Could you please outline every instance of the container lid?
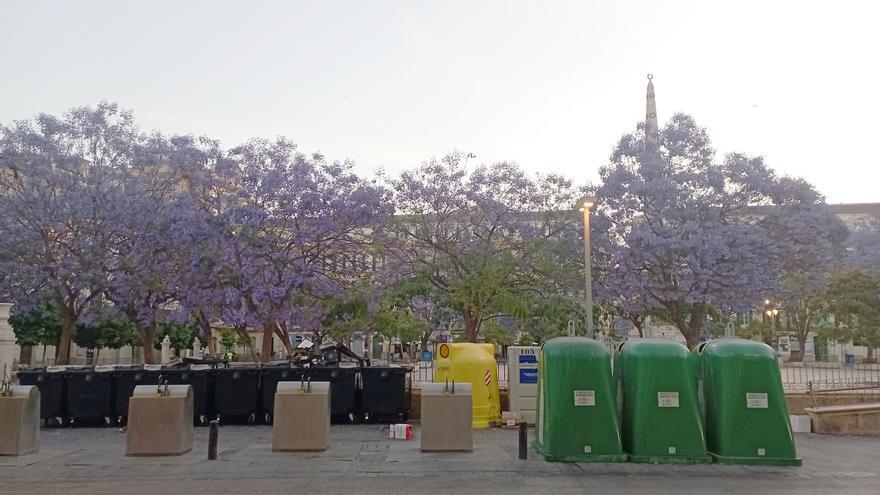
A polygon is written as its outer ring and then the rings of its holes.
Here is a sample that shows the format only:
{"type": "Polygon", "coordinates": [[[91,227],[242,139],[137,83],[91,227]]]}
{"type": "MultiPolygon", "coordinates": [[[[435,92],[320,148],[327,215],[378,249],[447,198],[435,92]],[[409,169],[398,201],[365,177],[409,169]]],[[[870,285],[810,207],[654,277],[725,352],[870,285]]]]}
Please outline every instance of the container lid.
{"type": "Polygon", "coordinates": [[[467,382],[448,382],[448,388],[446,383],[423,383],[421,386],[421,392],[422,396],[436,396],[449,395],[472,396],[472,384],[467,382]]]}
{"type": "MultiPolygon", "coordinates": [[[[160,395],[156,392],[159,390],[164,390],[165,386],[149,385],[139,385],[134,388],[134,390],[131,397],[156,397],[160,395]]],[[[164,397],[183,397],[192,394],[192,386],[187,384],[185,385],[167,385],[168,395],[164,397]]]]}
{"type": "Polygon", "coordinates": [[[287,394],[298,395],[302,394],[321,395],[328,395],[330,392],[330,382],[286,381],[279,381],[277,385],[276,394],[287,394]]]}

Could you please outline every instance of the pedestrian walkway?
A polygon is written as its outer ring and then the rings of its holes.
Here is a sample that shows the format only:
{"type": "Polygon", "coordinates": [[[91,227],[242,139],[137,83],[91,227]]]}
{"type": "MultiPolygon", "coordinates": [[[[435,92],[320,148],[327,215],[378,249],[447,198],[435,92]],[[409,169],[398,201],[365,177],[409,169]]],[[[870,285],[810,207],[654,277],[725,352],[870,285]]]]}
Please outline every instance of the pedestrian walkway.
{"type": "Polygon", "coordinates": [[[331,448],[323,453],[280,454],[271,452],[271,426],[221,426],[218,461],[206,461],[208,428],[197,428],[193,452],[179,457],[133,458],[124,457],[125,433],[109,428],[43,428],[41,452],[18,458],[0,458],[0,490],[4,495],[53,493],[94,495],[126,493],[177,494],[260,493],[425,494],[451,490],[458,494],[536,493],[571,494],[601,489],[600,493],[711,493],[726,492],[759,493],[876,493],[880,483],[880,466],[876,439],[809,435],[797,435],[798,454],[804,459],[802,467],[553,463],[543,462],[531,449],[528,461],[518,460],[517,431],[512,429],[476,430],[474,453],[420,453],[418,427],[414,441],[388,440],[387,425],[334,425],[331,430],[331,448]]]}

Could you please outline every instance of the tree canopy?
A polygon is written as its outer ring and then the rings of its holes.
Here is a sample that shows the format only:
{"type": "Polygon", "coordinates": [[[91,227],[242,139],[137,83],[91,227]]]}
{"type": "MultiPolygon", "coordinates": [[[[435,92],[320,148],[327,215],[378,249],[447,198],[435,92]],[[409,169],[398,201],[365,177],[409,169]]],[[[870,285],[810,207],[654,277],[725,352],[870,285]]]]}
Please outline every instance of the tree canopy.
{"type": "Polygon", "coordinates": [[[212,138],[141,132],[131,113],[104,101],[95,107],[77,107],[61,116],[44,115],[0,126],[0,292],[12,298],[17,339],[23,346],[58,342],[57,363],[67,363],[71,340],[85,347],[123,345],[133,327],[147,362],[155,362],[155,344],[168,334],[177,350],[188,348],[196,336],[213,346],[212,332],[221,328],[221,343],[254,345],[247,332],[261,332],[260,360],[272,359],[276,337],[289,353],[291,331],[345,341],[358,332],[427,346],[435,330],[451,331],[467,341],[538,342],[564,333],[569,320],[584,321],[583,219],[576,206],[586,193],[599,198],[591,223],[596,322],[624,318],[641,330],[648,316],[676,325],[691,347],[737,313],[751,312],[771,298],[780,305],[787,328],[804,340],[821,315],[833,312],[857,340],[876,346],[867,295],[857,309],[839,295],[848,291],[868,294],[869,278],[878,272],[877,225],[868,219],[851,232],[830,211],[820,193],[802,179],[778,175],[759,157],[739,153],[717,156],[706,131],[687,115],[677,114],[651,137],[642,126],[620,138],[594,186],[556,175],[531,174],[514,162],[468,163],[468,157],[456,151],[394,174],[357,175],[353,164],[303,152],[290,138],[254,139],[226,148],[212,138]]]}

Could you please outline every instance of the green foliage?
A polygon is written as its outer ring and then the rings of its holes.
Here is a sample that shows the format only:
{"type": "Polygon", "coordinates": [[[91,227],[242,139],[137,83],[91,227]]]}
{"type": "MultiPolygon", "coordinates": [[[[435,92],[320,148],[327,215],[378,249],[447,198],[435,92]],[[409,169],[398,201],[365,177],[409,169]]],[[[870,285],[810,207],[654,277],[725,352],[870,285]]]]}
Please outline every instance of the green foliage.
{"type": "Polygon", "coordinates": [[[30,346],[43,345],[50,346],[58,344],[62,326],[61,316],[54,308],[47,304],[42,304],[33,310],[23,313],[15,313],[9,317],[9,323],[13,328],[16,344],[23,346],[30,346]]]}
{"type": "Polygon", "coordinates": [[[848,270],[833,274],[828,290],[825,295],[826,310],[834,316],[835,330],[822,332],[828,335],[830,339],[839,340],[851,340],[857,344],[873,348],[880,347],[880,276],[866,274],[858,270],[848,270]]]}
{"type": "Polygon", "coordinates": [[[88,325],[77,325],[72,341],[79,347],[92,350],[101,348],[118,349],[128,345],[134,345],[139,343],[134,325],[128,319],[114,318],[105,318],[88,325]]]}
{"type": "Polygon", "coordinates": [[[161,349],[161,343],[167,334],[169,338],[172,348],[179,352],[185,349],[191,348],[194,339],[198,337],[198,329],[196,325],[192,324],[169,323],[163,322],[158,325],[156,335],[156,341],[154,345],[156,349],[161,349]]]}
{"type": "Polygon", "coordinates": [[[520,346],[529,346],[537,344],[533,336],[527,333],[523,333],[517,341],[516,344],[520,346]]]}
{"type": "Polygon", "coordinates": [[[93,350],[103,348],[104,346],[100,327],[93,325],[77,325],[72,340],[78,347],[93,350]]]}
{"type": "Polygon", "coordinates": [[[239,341],[238,334],[233,330],[229,328],[222,328],[220,334],[220,343],[226,351],[232,350],[239,341]]]}
{"type": "Polygon", "coordinates": [[[531,335],[533,342],[544,342],[554,337],[566,335],[569,320],[575,321],[577,333],[581,336],[585,334],[584,322],[586,318],[586,313],[580,301],[573,298],[557,295],[553,295],[548,297],[532,299],[529,303],[528,315],[520,320],[523,331],[531,335]]]}
{"type": "Polygon", "coordinates": [[[370,323],[373,330],[387,339],[393,338],[397,338],[402,342],[413,342],[417,341],[430,329],[430,325],[425,321],[413,315],[410,310],[405,308],[384,307],[370,317],[370,323]]]}
{"type": "MultiPolygon", "coordinates": [[[[514,332],[505,328],[495,320],[489,320],[483,323],[482,330],[485,342],[503,346],[513,345],[516,340],[516,336],[514,332]]],[[[528,340],[532,340],[530,335],[528,340]]]]}
{"type": "Polygon", "coordinates": [[[448,313],[448,307],[441,306],[442,295],[433,290],[424,277],[412,277],[390,285],[376,292],[375,288],[355,286],[345,298],[334,300],[323,322],[324,327],[335,340],[347,340],[357,331],[370,330],[387,339],[397,338],[402,342],[417,342],[429,333],[448,313]],[[379,300],[371,306],[369,299],[379,300]]]}
{"type": "Polygon", "coordinates": [[[350,293],[347,297],[339,299],[333,300],[322,325],[327,331],[332,338],[338,341],[343,341],[348,339],[357,331],[366,328],[369,323],[369,310],[366,298],[359,293],[350,293]]]}
{"type": "Polygon", "coordinates": [[[764,322],[760,320],[751,320],[748,325],[737,328],[736,333],[737,336],[745,339],[751,339],[754,337],[759,337],[762,342],[768,345],[772,343],[775,333],[770,322],[764,322]]]}

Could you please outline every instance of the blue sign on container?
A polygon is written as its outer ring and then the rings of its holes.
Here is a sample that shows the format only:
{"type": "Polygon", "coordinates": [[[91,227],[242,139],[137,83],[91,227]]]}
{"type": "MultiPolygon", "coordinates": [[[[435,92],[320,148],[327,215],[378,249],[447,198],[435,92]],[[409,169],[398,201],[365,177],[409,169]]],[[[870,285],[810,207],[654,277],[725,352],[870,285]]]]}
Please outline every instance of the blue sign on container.
{"type": "Polygon", "coordinates": [[[537,364],[537,355],[533,354],[520,354],[519,357],[519,363],[522,364],[537,364]]]}
{"type": "Polygon", "coordinates": [[[428,362],[432,361],[432,352],[430,351],[426,351],[422,352],[422,361],[427,362],[428,362]]]}
{"type": "Polygon", "coordinates": [[[520,384],[538,384],[538,369],[534,368],[528,368],[526,369],[520,369],[520,384]]]}

